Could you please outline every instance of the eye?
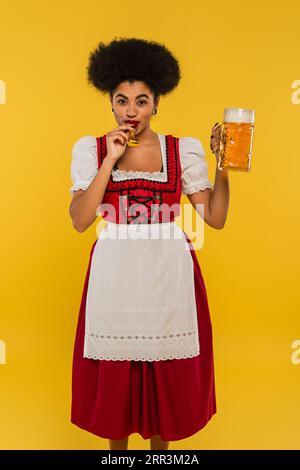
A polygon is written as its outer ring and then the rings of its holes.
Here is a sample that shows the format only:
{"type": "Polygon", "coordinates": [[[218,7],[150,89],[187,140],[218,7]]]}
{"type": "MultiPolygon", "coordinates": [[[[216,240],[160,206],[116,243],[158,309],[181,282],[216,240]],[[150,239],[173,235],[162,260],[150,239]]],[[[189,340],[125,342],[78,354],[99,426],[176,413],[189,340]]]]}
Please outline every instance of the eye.
{"type": "MultiPolygon", "coordinates": [[[[116,101],[119,102],[117,103],[124,104],[120,102],[125,102],[125,100],[124,99],[120,99],[116,101]]],[[[146,104],[147,104],[147,101],[143,100],[140,100],[139,103],[146,104]]]]}

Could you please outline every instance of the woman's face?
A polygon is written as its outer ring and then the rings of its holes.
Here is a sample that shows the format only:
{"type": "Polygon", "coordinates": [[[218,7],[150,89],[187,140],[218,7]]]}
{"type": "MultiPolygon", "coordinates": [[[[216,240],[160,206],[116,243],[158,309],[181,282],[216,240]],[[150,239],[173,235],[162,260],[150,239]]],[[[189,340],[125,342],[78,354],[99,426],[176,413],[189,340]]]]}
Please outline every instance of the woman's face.
{"type": "Polygon", "coordinates": [[[124,81],[114,90],[111,102],[116,120],[119,126],[124,125],[125,121],[129,120],[138,121],[138,125],[136,129],[136,135],[148,127],[150,127],[150,122],[154,108],[157,109],[158,101],[154,102],[154,95],[144,82],[140,81],[136,81],[132,83],[124,81]]]}

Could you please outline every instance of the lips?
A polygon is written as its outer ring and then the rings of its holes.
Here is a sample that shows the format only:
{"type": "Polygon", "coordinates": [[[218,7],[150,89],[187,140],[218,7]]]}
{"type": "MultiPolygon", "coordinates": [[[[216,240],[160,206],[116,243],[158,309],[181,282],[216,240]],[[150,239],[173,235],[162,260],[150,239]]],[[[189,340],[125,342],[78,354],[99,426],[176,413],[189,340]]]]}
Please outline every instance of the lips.
{"type": "Polygon", "coordinates": [[[128,120],[124,122],[130,124],[131,124],[135,127],[137,127],[139,123],[138,121],[128,120]]]}

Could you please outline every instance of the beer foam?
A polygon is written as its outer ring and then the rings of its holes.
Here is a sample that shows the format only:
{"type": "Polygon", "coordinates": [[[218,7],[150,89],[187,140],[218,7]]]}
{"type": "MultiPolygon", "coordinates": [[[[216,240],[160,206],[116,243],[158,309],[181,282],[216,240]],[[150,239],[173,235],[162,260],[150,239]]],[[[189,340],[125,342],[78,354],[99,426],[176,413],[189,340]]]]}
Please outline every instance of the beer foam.
{"type": "Polygon", "coordinates": [[[254,110],[252,109],[236,108],[225,108],[224,113],[224,117],[223,121],[226,122],[236,122],[249,123],[253,123],[254,121],[254,110]]]}

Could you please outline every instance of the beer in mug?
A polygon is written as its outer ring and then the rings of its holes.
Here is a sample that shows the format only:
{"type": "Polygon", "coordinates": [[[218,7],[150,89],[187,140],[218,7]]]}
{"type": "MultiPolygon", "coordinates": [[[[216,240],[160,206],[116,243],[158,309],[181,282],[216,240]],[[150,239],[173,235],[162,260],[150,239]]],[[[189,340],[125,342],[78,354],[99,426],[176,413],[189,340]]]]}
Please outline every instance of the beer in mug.
{"type": "Polygon", "coordinates": [[[240,171],[250,171],[253,139],[254,127],[254,110],[250,109],[236,108],[225,108],[223,123],[221,124],[220,155],[218,162],[218,168],[221,170],[226,169],[240,171]]]}

